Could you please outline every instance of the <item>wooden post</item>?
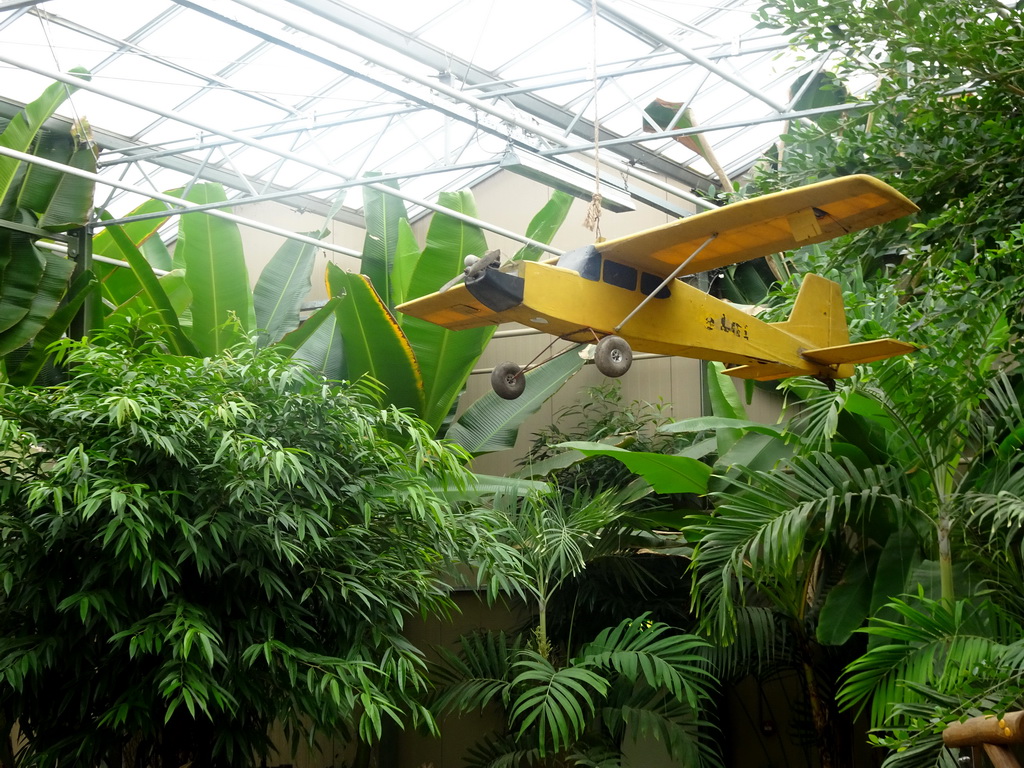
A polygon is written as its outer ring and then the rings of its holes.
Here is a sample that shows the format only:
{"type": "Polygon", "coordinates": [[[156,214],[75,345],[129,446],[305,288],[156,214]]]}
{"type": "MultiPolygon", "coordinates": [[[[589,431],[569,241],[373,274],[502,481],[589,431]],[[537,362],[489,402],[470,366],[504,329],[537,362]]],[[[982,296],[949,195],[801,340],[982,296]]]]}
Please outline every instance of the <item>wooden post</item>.
{"type": "Polygon", "coordinates": [[[986,755],[994,768],[1021,768],[1020,764],[1007,745],[1020,743],[1024,743],[1024,710],[1000,716],[982,716],[971,718],[965,721],[951,724],[944,729],[942,735],[944,744],[950,748],[982,747],[986,755]]]}

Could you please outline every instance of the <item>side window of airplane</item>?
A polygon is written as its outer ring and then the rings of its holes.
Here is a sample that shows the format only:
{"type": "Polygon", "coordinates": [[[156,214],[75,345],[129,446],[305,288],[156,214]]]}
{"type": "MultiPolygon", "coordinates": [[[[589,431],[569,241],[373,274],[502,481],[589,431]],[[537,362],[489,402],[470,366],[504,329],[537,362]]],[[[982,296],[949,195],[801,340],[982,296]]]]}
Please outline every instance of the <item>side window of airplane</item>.
{"type": "MultiPolygon", "coordinates": [[[[664,279],[650,273],[641,273],[640,285],[641,291],[644,295],[649,295],[656,290],[664,279]]],[[[668,298],[670,295],[670,289],[665,287],[656,294],[655,298],[660,299],[668,298]]]]}
{"type": "Polygon", "coordinates": [[[636,269],[607,259],[605,258],[603,268],[603,281],[611,285],[632,291],[636,291],[638,273],[636,269]]]}

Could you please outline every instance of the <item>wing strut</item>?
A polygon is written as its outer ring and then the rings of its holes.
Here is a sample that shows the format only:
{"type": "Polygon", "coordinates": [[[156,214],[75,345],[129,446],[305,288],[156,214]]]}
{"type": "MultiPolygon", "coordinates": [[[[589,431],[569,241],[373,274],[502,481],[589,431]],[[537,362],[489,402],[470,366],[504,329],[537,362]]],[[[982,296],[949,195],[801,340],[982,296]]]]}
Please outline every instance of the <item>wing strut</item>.
{"type": "Polygon", "coordinates": [[[679,275],[694,258],[718,236],[718,233],[713,233],[688,257],[659,285],[644,298],[637,307],[628,314],[624,320],[613,329],[616,334],[648,303],[653,299],[673,280],[679,275]]]}

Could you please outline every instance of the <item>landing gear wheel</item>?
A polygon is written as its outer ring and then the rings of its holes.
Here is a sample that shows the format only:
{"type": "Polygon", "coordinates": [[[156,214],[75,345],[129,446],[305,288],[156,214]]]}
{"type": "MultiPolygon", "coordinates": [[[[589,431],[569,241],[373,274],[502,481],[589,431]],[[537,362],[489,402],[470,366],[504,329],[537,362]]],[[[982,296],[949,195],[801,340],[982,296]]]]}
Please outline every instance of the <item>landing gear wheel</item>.
{"type": "Polygon", "coordinates": [[[525,388],[525,376],[521,367],[511,362],[503,362],[496,366],[491,373],[491,385],[495,393],[502,398],[508,400],[517,399],[523,392],[525,388]]]}
{"type": "Polygon", "coordinates": [[[597,344],[594,358],[596,366],[600,373],[608,377],[616,378],[625,374],[631,366],[632,360],[632,351],[628,343],[623,338],[613,335],[602,338],[597,344]]]}

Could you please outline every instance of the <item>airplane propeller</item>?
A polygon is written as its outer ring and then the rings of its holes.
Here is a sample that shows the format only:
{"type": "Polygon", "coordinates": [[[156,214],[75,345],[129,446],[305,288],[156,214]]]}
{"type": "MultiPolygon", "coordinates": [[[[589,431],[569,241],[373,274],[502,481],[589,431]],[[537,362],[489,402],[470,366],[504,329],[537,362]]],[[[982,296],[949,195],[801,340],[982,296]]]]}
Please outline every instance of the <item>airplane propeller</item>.
{"type": "Polygon", "coordinates": [[[475,277],[491,266],[497,264],[500,260],[500,250],[496,249],[487,252],[483,257],[478,257],[474,255],[467,255],[464,260],[465,268],[463,272],[442,286],[438,290],[439,293],[444,292],[452,288],[470,278],[475,277]]]}

